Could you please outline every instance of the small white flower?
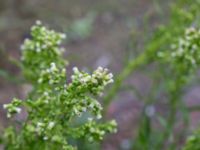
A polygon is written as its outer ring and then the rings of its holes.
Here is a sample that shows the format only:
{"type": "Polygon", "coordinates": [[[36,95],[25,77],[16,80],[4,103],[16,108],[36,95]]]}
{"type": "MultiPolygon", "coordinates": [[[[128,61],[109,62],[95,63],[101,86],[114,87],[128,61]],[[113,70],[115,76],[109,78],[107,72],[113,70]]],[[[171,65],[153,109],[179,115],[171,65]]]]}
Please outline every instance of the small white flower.
{"type": "Polygon", "coordinates": [[[3,107],[5,109],[7,109],[8,105],[9,104],[4,104],[3,107]]]}
{"type": "Polygon", "coordinates": [[[84,112],[86,112],[87,108],[86,110],[86,107],[83,107],[82,110],[84,112]]]}
{"type": "Polygon", "coordinates": [[[41,48],[37,47],[36,50],[36,52],[39,52],[37,53],[41,52],[41,48]]]}
{"type": "Polygon", "coordinates": [[[60,40],[59,40],[55,43],[58,45],[60,45],[62,41],[60,40]]]}
{"type": "Polygon", "coordinates": [[[63,47],[62,48],[61,46],[60,51],[62,54],[65,50],[65,48],[63,47]]]}
{"type": "Polygon", "coordinates": [[[67,84],[64,84],[64,88],[67,88],[67,84]]]}
{"type": "Polygon", "coordinates": [[[79,71],[77,67],[73,67],[73,72],[75,73],[79,73],[79,71]]]}
{"type": "Polygon", "coordinates": [[[155,111],[156,111],[154,106],[152,105],[150,105],[145,108],[145,112],[147,116],[151,117],[155,115],[155,111]]]}
{"type": "Polygon", "coordinates": [[[104,93],[102,92],[98,93],[99,96],[102,97],[104,93]]]}
{"type": "Polygon", "coordinates": [[[113,78],[113,74],[111,73],[109,73],[108,76],[110,79],[113,78]]]}
{"type": "Polygon", "coordinates": [[[94,106],[94,104],[92,103],[88,106],[91,108],[95,107],[94,106]]]}
{"type": "Polygon", "coordinates": [[[103,135],[105,134],[105,131],[101,130],[103,131],[100,131],[100,134],[103,135]]]}
{"type": "Polygon", "coordinates": [[[60,35],[62,39],[65,39],[66,38],[66,34],[63,33],[60,35]]]}
{"type": "Polygon", "coordinates": [[[195,28],[193,27],[188,28],[186,30],[186,34],[191,34],[189,33],[195,32],[195,28]]]}
{"type": "Polygon", "coordinates": [[[73,75],[71,77],[72,81],[73,80],[77,77],[73,75]]]}
{"type": "Polygon", "coordinates": [[[11,118],[11,114],[9,112],[7,115],[7,118],[11,118]]]}
{"type": "Polygon", "coordinates": [[[51,72],[51,69],[46,69],[46,72],[49,73],[51,72]]]}
{"type": "Polygon", "coordinates": [[[25,49],[25,46],[23,45],[21,45],[20,49],[23,50],[25,49]]]}
{"type": "Polygon", "coordinates": [[[27,45],[31,42],[30,41],[27,37],[24,41],[24,44],[27,45]]]}
{"type": "Polygon", "coordinates": [[[44,32],[46,31],[46,27],[42,26],[44,27],[41,27],[41,31],[44,32]]]}
{"type": "Polygon", "coordinates": [[[110,71],[106,68],[104,70],[104,72],[108,73],[106,72],[110,71]]]}
{"type": "Polygon", "coordinates": [[[53,71],[57,69],[56,66],[57,65],[53,62],[52,61],[50,70],[53,71]]]}
{"type": "Polygon", "coordinates": [[[39,78],[38,81],[38,83],[42,83],[43,79],[41,78],[39,78]]]}
{"type": "Polygon", "coordinates": [[[36,42],[36,47],[39,48],[40,48],[40,43],[38,42],[36,42]]]}
{"type": "Polygon", "coordinates": [[[66,69],[64,67],[62,70],[63,75],[64,74],[66,73],[66,69]]]}
{"type": "Polygon", "coordinates": [[[113,83],[114,81],[115,80],[111,79],[107,82],[109,83],[113,83]]]}
{"type": "Polygon", "coordinates": [[[75,107],[74,110],[75,114],[78,114],[79,112],[75,107]]]}
{"type": "Polygon", "coordinates": [[[91,80],[91,76],[89,75],[85,77],[84,80],[86,82],[90,81],[91,80]]]}
{"type": "Polygon", "coordinates": [[[19,107],[15,108],[16,112],[19,113],[21,112],[21,108],[17,108],[19,107]]]}
{"type": "Polygon", "coordinates": [[[36,25],[41,25],[42,24],[40,20],[37,20],[36,23],[36,25]]]}
{"type": "Polygon", "coordinates": [[[52,129],[55,125],[55,122],[49,122],[48,127],[48,129],[52,129]]]}
{"type": "Polygon", "coordinates": [[[94,119],[90,117],[89,116],[88,121],[92,121],[94,119]]]}
{"type": "Polygon", "coordinates": [[[86,83],[85,79],[83,78],[81,78],[80,81],[82,84],[86,83]]]}
{"type": "Polygon", "coordinates": [[[43,125],[43,123],[42,122],[38,122],[37,125],[39,127],[43,125]]]}
{"type": "Polygon", "coordinates": [[[46,49],[47,47],[48,46],[44,44],[43,46],[42,44],[42,49],[46,49]]]}
{"type": "Polygon", "coordinates": [[[95,128],[90,128],[90,132],[93,133],[95,132],[95,128]]]}
{"type": "Polygon", "coordinates": [[[97,71],[102,72],[103,71],[103,67],[99,66],[97,69],[97,71]]]}
{"type": "Polygon", "coordinates": [[[55,91],[59,91],[60,88],[59,87],[55,87],[55,91]]]}
{"type": "Polygon", "coordinates": [[[49,81],[50,86],[51,85],[55,82],[51,79],[49,81]]]}
{"type": "Polygon", "coordinates": [[[97,119],[101,119],[102,118],[101,114],[98,114],[97,117],[97,119]]]}
{"type": "Polygon", "coordinates": [[[95,79],[93,77],[92,79],[92,83],[96,83],[95,84],[99,82],[95,79]]]}
{"type": "Polygon", "coordinates": [[[47,105],[49,103],[48,99],[47,99],[44,101],[47,105]]]}
{"type": "Polygon", "coordinates": [[[44,93],[45,96],[48,96],[49,94],[46,90],[44,93]]]}
{"type": "Polygon", "coordinates": [[[44,138],[43,136],[43,140],[48,140],[48,137],[46,135],[44,138]]]}

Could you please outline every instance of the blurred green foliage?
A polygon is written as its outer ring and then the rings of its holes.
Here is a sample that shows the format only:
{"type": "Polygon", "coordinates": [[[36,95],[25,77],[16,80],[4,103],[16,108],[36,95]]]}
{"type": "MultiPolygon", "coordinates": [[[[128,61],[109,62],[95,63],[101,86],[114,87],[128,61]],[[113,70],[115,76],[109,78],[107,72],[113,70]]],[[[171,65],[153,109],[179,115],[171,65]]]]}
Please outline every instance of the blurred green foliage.
{"type": "Polygon", "coordinates": [[[188,138],[185,146],[183,149],[184,150],[199,150],[200,148],[200,131],[198,130],[196,131],[195,132],[195,133],[188,138]]]}
{"type": "Polygon", "coordinates": [[[158,72],[154,73],[153,79],[156,83],[153,87],[152,92],[157,93],[166,93],[167,104],[169,108],[169,112],[164,116],[156,113],[155,117],[163,128],[155,129],[153,124],[154,120],[149,114],[145,112],[149,105],[155,105],[160,102],[156,97],[147,97],[145,103],[141,116],[138,132],[138,136],[134,137],[132,150],[159,150],[163,149],[174,150],[179,146],[176,137],[178,133],[174,133],[174,129],[176,125],[177,113],[180,112],[184,115],[179,120],[184,120],[185,129],[181,130],[181,136],[186,137],[188,123],[188,111],[187,107],[182,100],[183,90],[187,83],[191,81],[191,77],[195,73],[191,73],[191,70],[196,71],[199,66],[199,46],[199,35],[192,36],[191,41],[190,40],[190,36],[184,34],[186,29],[191,30],[191,35],[194,26],[198,28],[193,30],[198,34],[200,10],[199,12],[200,1],[196,0],[195,1],[179,0],[171,3],[168,22],[166,25],[160,25],[151,38],[146,44],[144,51],[135,58],[129,61],[120,74],[117,76],[115,84],[111,88],[105,100],[105,105],[108,106],[113,101],[126,78],[134,71],[143,66],[146,66],[150,64],[156,64],[158,72]],[[191,49],[197,47],[194,53],[194,56],[191,49]],[[193,65],[189,63],[193,61],[193,65]],[[193,38],[197,36],[197,39],[193,38]]]}

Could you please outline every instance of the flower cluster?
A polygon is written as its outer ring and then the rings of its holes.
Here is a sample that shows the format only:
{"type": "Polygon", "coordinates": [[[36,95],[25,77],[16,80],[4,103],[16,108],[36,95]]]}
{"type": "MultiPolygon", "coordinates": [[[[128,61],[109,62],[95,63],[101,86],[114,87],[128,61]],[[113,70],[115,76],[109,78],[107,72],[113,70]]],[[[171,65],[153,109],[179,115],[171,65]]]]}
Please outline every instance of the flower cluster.
{"type": "Polygon", "coordinates": [[[37,21],[35,25],[31,28],[31,39],[25,39],[24,43],[21,47],[22,53],[22,69],[24,74],[27,79],[35,83],[41,70],[48,68],[48,66],[51,62],[55,62],[60,68],[63,68],[67,62],[65,60],[61,59],[61,55],[64,49],[59,47],[60,43],[61,45],[62,40],[66,38],[66,35],[62,33],[58,33],[43,26],[42,25],[40,21],[37,21]]]}
{"type": "Polygon", "coordinates": [[[61,69],[57,67],[55,63],[53,62],[52,62],[49,67],[49,68],[42,70],[40,75],[39,76],[38,81],[37,79],[38,89],[39,87],[42,88],[46,88],[42,90],[48,90],[48,88],[56,87],[55,88],[56,91],[60,90],[64,88],[65,85],[66,88],[66,83],[64,86],[59,88],[58,86],[59,85],[66,81],[66,69],[64,68],[61,69]],[[57,87],[54,86],[56,86],[57,84],[57,87]]]}
{"type": "Polygon", "coordinates": [[[113,132],[117,132],[116,128],[115,130],[117,124],[116,123],[114,120],[105,124],[101,124],[101,125],[98,124],[94,121],[91,120],[83,126],[79,128],[80,131],[84,131],[88,133],[86,135],[84,132],[80,132],[81,134],[80,136],[87,138],[89,142],[97,141],[98,140],[102,140],[104,135],[105,135],[107,131],[108,133],[113,132]]]}
{"type": "Polygon", "coordinates": [[[85,72],[80,72],[77,67],[73,67],[74,75],[71,76],[72,81],[71,88],[78,85],[78,90],[87,89],[85,90],[90,90],[91,93],[95,95],[102,95],[102,91],[105,87],[108,84],[113,82],[113,77],[112,73],[108,73],[108,69],[105,69],[101,67],[98,67],[97,70],[94,71],[92,75],[89,74],[85,72]]]}
{"type": "Polygon", "coordinates": [[[162,58],[161,62],[162,61],[167,61],[167,64],[168,62],[175,73],[179,76],[181,75],[181,76],[185,75],[186,76],[194,71],[200,64],[200,30],[197,29],[193,27],[189,27],[191,28],[186,29],[183,37],[178,39],[178,41],[171,45],[171,47],[172,51],[170,51],[158,52],[158,57],[162,58]]]}
{"type": "Polygon", "coordinates": [[[196,28],[191,27],[186,30],[185,35],[183,38],[179,39],[178,43],[174,45],[172,45],[172,49],[175,50],[171,53],[172,59],[174,61],[174,65],[178,67],[184,72],[189,72],[194,70],[200,63],[200,41],[200,30],[194,29],[196,28]]]}
{"type": "Polygon", "coordinates": [[[3,107],[5,109],[7,109],[8,113],[7,112],[7,117],[10,118],[13,114],[20,113],[21,112],[21,108],[18,106],[21,106],[22,101],[15,98],[16,99],[12,99],[14,100],[9,104],[4,104],[3,107]]]}
{"type": "Polygon", "coordinates": [[[102,107],[100,103],[93,96],[101,95],[106,85],[113,82],[113,76],[107,69],[100,67],[91,74],[81,71],[77,68],[73,68],[74,73],[71,77],[72,81],[68,85],[67,82],[66,69],[63,67],[64,61],[59,53],[56,53],[50,48],[59,49],[55,47],[60,44],[61,34],[53,31],[49,30],[37,23],[37,25],[32,28],[32,35],[34,40],[30,40],[24,44],[23,60],[24,72],[29,72],[29,76],[26,78],[32,77],[33,88],[34,90],[26,101],[15,100],[10,104],[6,104],[5,107],[8,111],[8,117],[12,114],[21,112],[19,106],[23,105],[29,113],[26,121],[23,124],[20,131],[14,130],[9,131],[14,139],[7,139],[8,143],[6,145],[11,149],[13,148],[17,150],[32,149],[42,150],[48,147],[52,150],[73,150],[77,148],[68,143],[72,137],[76,139],[86,139],[91,142],[102,140],[104,135],[111,132],[116,132],[116,122],[112,121],[107,123],[97,123],[97,119],[101,119],[102,107]],[[36,46],[39,41],[39,47],[49,46],[48,49],[38,52],[38,50],[28,49],[32,46],[36,46]],[[76,122],[80,118],[85,121],[77,125],[76,122]],[[43,54],[48,54],[51,58],[45,58],[43,54]],[[84,113],[88,117],[82,118],[84,113]],[[33,70],[31,70],[27,65],[29,64],[33,70]],[[46,44],[47,40],[52,44],[46,44]],[[21,139],[16,142],[15,139],[21,139]]]}

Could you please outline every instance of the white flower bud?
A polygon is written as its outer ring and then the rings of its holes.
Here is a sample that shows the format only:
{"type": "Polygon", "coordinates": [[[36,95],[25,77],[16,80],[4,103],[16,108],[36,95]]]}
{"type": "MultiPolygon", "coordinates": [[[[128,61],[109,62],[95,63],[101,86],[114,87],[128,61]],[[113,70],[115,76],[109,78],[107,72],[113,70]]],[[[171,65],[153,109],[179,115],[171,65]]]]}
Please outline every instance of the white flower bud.
{"type": "Polygon", "coordinates": [[[49,122],[48,127],[48,129],[52,129],[55,125],[55,122],[49,122]]]}
{"type": "Polygon", "coordinates": [[[60,35],[62,39],[65,39],[66,38],[66,34],[63,33],[60,35]]]}
{"type": "Polygon", "coordinates": [[[97,119],[101,119],[102,117],[101,113],[100,115],[99,113],[97,116],[97,119]]]}
{"type": "Polygon", "coordinates": [[[56,66],[57,65],[53,62],[52,61],[50,70],[53,71],[57,69],[56,66]]]}
{"type": "Polygon", "coordinates": [[[38,83],[42,83],[43,79],[41,78],[39,78],[38,81],[38,83]]]}
{"type": "Polygon", "coordinates": [[[21,108],[17,108],[19,107],[15,108],[16,112],[19,113],[21,112],[21,108]]]}
{"type": "Polygon", "coordinates": [[[79,73],[79,71],[77,67],[73,67],[73,72],[76,73],[74,74],[79,73]]]}
{"type": "Polygon", "coordinates": [[[111,73],[109,73],[108,76],[110,79],[113,78],[113,74],[111,73]]]}
{"type": "Polygon", "coordinates": [[[88,121],[92,121],[94,119],[90,117],[89,116],[88,121]]]}
{"type": "Polygon", "coordinates": [[[97,71],[102,72],[103,70],[103,68],[101,66],[97,68],[97,71]]]}
{"type": "Polygon", "coordinates": [[[44,94],[46,96],[50,95],[49,94],[49,93],[45,91],[44,94]]]}
{"type": "Polygon", "coordinates": [[[48,137],[46,135],[44,138],[43,136],[43,140],[48,140],[48,137]]]}
{"type": "Polygon", "coordinates": [[[9,104],[4,104],[3,107],[5,109],[7,109],[8,105],[9,104]]]}
{"type": "Polygon", "coordinates": [[[36,25],[41,25],[42,24],[40,20],[37,20],[36,23],[36,25]]]}

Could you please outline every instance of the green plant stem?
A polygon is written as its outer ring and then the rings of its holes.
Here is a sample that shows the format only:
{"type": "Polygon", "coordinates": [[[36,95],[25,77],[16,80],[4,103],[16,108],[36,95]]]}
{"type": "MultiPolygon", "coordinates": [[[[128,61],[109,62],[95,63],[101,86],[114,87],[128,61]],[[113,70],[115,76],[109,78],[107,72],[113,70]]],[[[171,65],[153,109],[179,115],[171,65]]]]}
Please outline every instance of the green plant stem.
{"type": "MultiPolygon", "coordinates": [[[[172,106],[168,120],[168,125],[163,135],[163,137],[159,145],[156,149],[158,150],[162,149],[162,147],[167,138],[169,137],[170,133],[174,133],[172,132],[173,128],[174,124],[175,124],[177,111],[178,111],[177,109],[180,102],[179,98],[178,97],[180,96],[175,96],[173,101],[169,102],[171,103],[170,106],[172,106]]],[[[184,111],[187,111],[187,116],[188,114],[188,113],[198,111],[200,111],[200,107],[199,105],[195,106],[192,106],[188,107],[184,105],[183,107],[186,107],[183,109],[187,109],[184,111]]],[[[188,116],[184,122],[187,127],[189,123],[188,116]]]]}
{"type": "Polygon", "coordinates": [[[157,150],[161,150],[163,147],[165,142],[168,138],[172,132],[171,131],[173,130],[174,124],[176,120],[177,109],[177,105],[173,105],[170,111],[169,118],[168,116],[167,122],[167,126],[165,130],[164,131],[162,138],[161,138],[159,143],[158,144],[155,149],[157,150]]]}
{"type": "Polygon", "coordinates": [[[169,117],[167,119],[167,126],[165,130],[164,131],[159,143],[158,144],[155,149],[157,150],[161,150],[163,147],[165,143],[165,141],[167,141],[171,133],[173,134],[174,125],[176,121],[176,117],[178,110],[179,104],[181,99],[180,98],[180,93],[182,85],[181,80],[178,80],[178,78],[174,84],[175,86],[176,84],[176,88],[175,88],[170,92],[172,96],[170,99],[169,104],[169,105],[171,108],[169,113],[169,117]]]}
{"type": "Polygon", "coordinates": [[[4,78],[5,79],[10,82],[17,84],[19,84],[25,81],[23,79],[19,77],[15,77],[6,71],[1,69],[0,70],[0,77],[4,78]]]}
{"type": "Polygon", "coordinates": [[[134,70],[140,66],[142,66],[140,65],[145,63],[143,62],[147,63],[145,62],[147,58],[146,56],[146,53],[141,54],[139,57],[138,57],[130,62],[124,69],[117,77],[114,84],[109,91],[106,97],[105,98],[104,103],[107,108],[113,99],[114,97],[115,99],[116,94],[120,88],[123,82],[134,70]]]}
{"type": "Polygon", "coordinates": [[[122,71],[116,78],[114,84],[108,92],[108,93],[104,99],[104,103],[105,107],[104,111],[106,111],[103,113],[106,113],[107,109],[108,108],[110,103],[114,100],[115,96],[117,96],[117,94],[116,94],[119,90],[122,84],[127,77],[134,71],[138,68],[151,62],[156,58],[157,50],[166,42],[166,38],[167,37],[163,36],[152,42],[147,46],[146,50],[135,59],[131,60],[125,67],[122,71]]]}

